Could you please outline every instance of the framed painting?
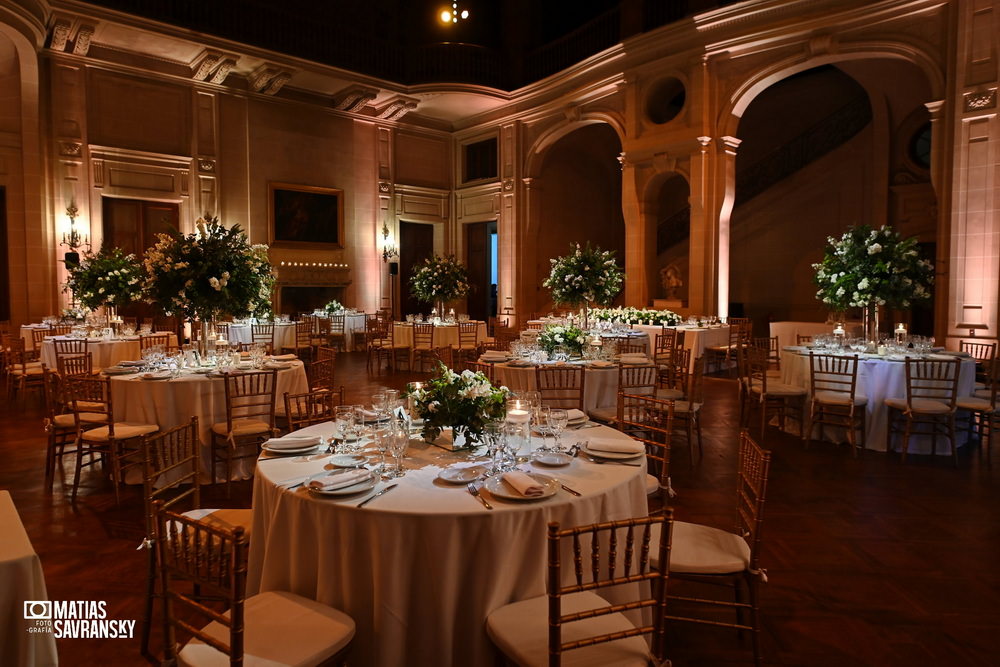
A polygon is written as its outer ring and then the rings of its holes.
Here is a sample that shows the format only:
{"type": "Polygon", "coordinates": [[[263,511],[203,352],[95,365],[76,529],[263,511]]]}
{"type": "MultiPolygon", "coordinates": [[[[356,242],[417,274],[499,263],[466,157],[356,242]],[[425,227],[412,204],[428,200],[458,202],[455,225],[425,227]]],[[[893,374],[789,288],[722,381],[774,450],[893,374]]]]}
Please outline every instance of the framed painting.
{"type": "Polygon", "coordinates": [[[343,190],[338,189],[273,182],[268,184],[270,244],[277,247],[344,248],[343,190]]]}

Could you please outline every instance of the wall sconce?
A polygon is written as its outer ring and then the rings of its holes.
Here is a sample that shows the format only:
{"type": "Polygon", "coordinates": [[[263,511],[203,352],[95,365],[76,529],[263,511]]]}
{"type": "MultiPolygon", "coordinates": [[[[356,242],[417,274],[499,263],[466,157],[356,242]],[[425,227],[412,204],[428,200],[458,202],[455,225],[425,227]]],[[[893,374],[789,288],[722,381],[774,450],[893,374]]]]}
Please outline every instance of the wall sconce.
{"type": "Polygon", "coordinates": [[[383,262],[386,263],[391,259],[396,258],[400,255],[398,249],[391,238],[389,230],[386,223],[383,223],[382,233],[383,239],[382,247],[383,245],[382,254],[383,262]]]}
{"type": "Polygon", "coordinates": [[[75,227],[75,219],[79,216],[79,211],[74,202],[71,202],[66,209],[66,213],[70,221],[70,233],[62,233],[62,242],[58,245],[68,247],[69,251],[64,254],[64,262],[69,266],[74,266],[79,264],[79,254],[77,250],[82,247],[86,246],[89,252],[90,248],[89,235],[81,235],[75,227]]]}

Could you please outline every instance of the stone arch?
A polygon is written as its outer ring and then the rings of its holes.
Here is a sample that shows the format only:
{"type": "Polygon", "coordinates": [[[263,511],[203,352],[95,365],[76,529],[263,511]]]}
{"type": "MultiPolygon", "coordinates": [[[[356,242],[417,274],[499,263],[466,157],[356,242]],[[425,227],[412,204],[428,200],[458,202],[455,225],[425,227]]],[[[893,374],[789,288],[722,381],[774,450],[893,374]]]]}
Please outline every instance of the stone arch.
{"type": "Polygon", "coordinates": [[[538,136],[527,151],[524,172],[526,177],[531,178],[537,177],[541,168],[545,155],[559,140],[577,130],[588,125],[599,124],[607,124],[614,130],[618,137],[619,143],[624,145],[626,137],[624,121],[617,112],[600,110],[585,112],[574,119],[570,118],[547,129],[538,136]]]}

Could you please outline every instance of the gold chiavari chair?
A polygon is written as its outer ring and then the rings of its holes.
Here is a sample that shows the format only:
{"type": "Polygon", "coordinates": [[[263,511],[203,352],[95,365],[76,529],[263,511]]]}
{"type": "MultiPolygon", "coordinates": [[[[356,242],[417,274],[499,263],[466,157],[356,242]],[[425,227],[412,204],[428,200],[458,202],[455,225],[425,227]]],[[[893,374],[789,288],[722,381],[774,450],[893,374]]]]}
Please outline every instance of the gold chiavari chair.
{"type": "Polygon", "coordinates": [[[739,468],[736,495],[736,526],[733,532],[713,527],[678,521],[673,524],[669,567],[661,567],[657,561],[654,566],[669,570],[674,579],[712,584],[731,583],[734,591],[733,601],[690,596],[668,595],[668,601],[680,601],[686,606],[702,606],[707,609],[730,608],[737,613],[736,622],[722,622],[714,614],[709,617],[681,616],[668,613],[665,618],[672,622],[685,622],[731,628],[751,633],[755,664],[761,665],[759,607],[759,584],[767,581],[766,572],[759,564],[762,527],[771,453],[755,443],[746,430],[742,430],[740,436],[739,468]],[[749,622],[744,622],[743,612],[749,612],[749,622]],[[747,602],[743,602],[743,586],[747,592],[747,602]]]}
{"type": "Polygon", "coordinates": [[[147,572],[146,593],[140,651],[142,655],[149,656],[149,642],[154,598],[158,597],[156,589],[155,503],[166,510],[185,505],[190,507],[181,515],[230,530],[238,525],[249,539],[252,525],[252,515],[250,509],[201,509],[201,446],[198,434],[198,418],[193,416],[189,423],[177,426],[156,435],[143,437],[140,444],[143,467],[143,487],[146,535],[143,545],[147,552],[147,572]]]}
{"type": "MultiPolygon", "coordinates": [[[[47,435],[45,486],[48,493],[53,487],[56,464],[62,467],[62,458],[64,454],[76,452],[76,440],[77,430],[75,417],[67,404],[64,388],[64,380],[56,373],[46,368],[43,372],[43,391],[45,412],[44,429],[47,435]],[[67,452],[68,445],[74,446],[67,452]]],[[[98,424],[104,420],[102,416],[98,424]]],[[[86,419],[86,414],[82,416],[86,419]]]]}
{"type": "Polygon", "coordinates": [[[232,322],[225,321],[220,322],[216,322],[214,326],[215,326],[215,332],[217,337],[221,336],[225,340],[230,340],[229,335],[229,330],[232,322]]]}
{"type": "MultiPolygon", "coordinates": [[[[636,395],[655,395],[658,372],[656,365],[618,365],[618,392],[636,395]]],[[[618,419],[618,410],[617,405],[613,407],[599,407],[588,412],[590,419],[607,424],[614,424],[618,419]]]]}
{"type": "Polygon", "coordinates": [[[317,350],[321,348],[337,349],[329,346],[329,340],[331,332],[331,327],[329,318],[325,317],[312,317],[308,320],[312,322],[312,332],[310,340],[312,346],[317,350]]]}
{"type": "Polygon", "coordinates": [[[30,353],[25,350],[25,341],[20,338],[11,340],[7,375],[8,381],[8,393],[15,399],[29,389],[42,389],[44,364],[34,359],[30,353]]]}
{"type": "Polygon", "coordinates": [[[328,320],[329,324],[329,333],[327,337],[326,346],[331,346],[347,352],[347,341],[345,329],[345,315],[342,313],[331,315],[328,320]]]}
{"type": "Polygon", "coordinates": [[[459,363],[471,360],[478,357],[479,347],[479,322],[470,321],[468,322],[458,322],[458,330],[459,344],[455,352],[455,361],[459,363]]]}
{"type": "Polygon", "coordinates": [[[504,317],[502,319],[495,316],[489,316],[487,322],[487,336],[491,338],[495,337],[498,328],[505,328],[509,326],[509,318],[504,317]]]}
{"type": "Polygon", "coordinates": [[[298,356],[303,357],[303,351],[308,352],[307,356],[311,359],[313,355],[312,338],[312,321],[299,321],[294,324],[295,328],[295,334],[292,346],[283,346],[281,352],[291,351],[298,356]]]}
{"type": "Polygon", "coordinates": [[[156,346],[161,346],[166,353],[171,349],[170,340],[170,333],[156,333],[154,334],[145,334],[139,336],[139,340],[140,352],[144,351],[149,348],[156,346]]]}
{"type": "Polygon", "coordinates": [[[340,402],[343,403],[344,386],[337,387],[335,381],[335,364],[334,359],[327,359],[321,359],[306,365],[306,371],[310,389],[312,391],[319,391],[336,392],[340,394],[340,402]]]}
{"type": "Polygon", "coordinates": [[[577,409],[584,411],[585,369],[581,366],[538,366],[536,370],[536,388],[540,395],[542,404],[554,408],[577,409]]]}
{"type": "Polygon", "coordinates": [[[89,352],[83,355],[69,356],[57,356],[57,372],[61,377],[94,375],[92,353],[89,352]]]}
{"type": "MultiPolygon", "coordinates": [[[[1000,384],[995,380],[985,389],[978,390],[974,396],[968,397],[957,397],[956,402],[957,410],[968,411],[969,427],[970,431],[975,427],[980,439],[980,450],[985,449],[987,453],[987,463],[991,465],[991,453],[994,431],[997,426],[997,420],[1000,416],[1000,406],[997,395],[1000,384]]],[[[994,358],[990,364],[989,373],[991,378],[1000,378],[1000,358],[994,358]]]]}
{"type": "Polygon", "coordinates": [[[905,361],[906,379],[906,398],[885,398],[888,410],[887,451],[892,451],[892,436],[902,432],[902,462],[905,462],[911,436],[919,433],[919,426],[926,426],[932,439],[932,453],[936,453],[938,435],[944,435],[949,439],[954,466],[958,467],[957,448],[955,438],[956,403],[960,370],[960,360],[956,358],[947,360],[917,359],[907,357],[905,361]]]}
{"type": "Polygon", "coordinates": [[[274,325],[270,323],[266,324],[251,324],[251,342],[254,344],[263,344],[266,348],[267,354],[273,354],[275,349],[274,342],[274,325]]]}
{"type": "Polygon", "coordinates": [[[643,444],[649,472],[646,477],[646,491],[649,496],[661,494],[664,507],[675,494],[672,488],[670,474],[674,417],[674,402],[661,400],[649,395],[639,394],[628,394],[618,391],[618,415],[617,426],[618,430],[643,444]]]}
{"type": "Polygon", "coordinates": [[[424,367],[426,363],[430,363],[433,368],[436,362],[435,347],[434,343],[435,335],[435,325],[428,323],[414,323],[412,328],[413,340],[413,346],[410,352],[412,356],[414,366],[421,371],[425,371],[424,367]]]}
{"type": "Polygon", "coordinates": [[[799,346],[803,346],[812,343],[812,335],[800,335],[796,334],[796,344],[799,346]]]}
{"type": "Polygon", "coordinates": [[[746,350],[748,375],[749,381],[747,387],[747,410],[744,416],[748,421],[754,409],[760,409],[760,436],[763,441],[768,416],[778,415],[780,428],[784,430],[786,413],[791,409],[797,408],[799,415],[800,437],[804,415],[807,390],[800,386],[773,381],[768,374],[769,363],[767,351],[751,347],[746,350]]]}
{"type": "Polygon", "coordinates": [[[58,361],[59,357],[79,356],[83,356],[88,354],[88,340],[84,339],[57,339],[52,341],[54,353],[58,361]]]}
{"type": "Polygon", "coordinates": [[[73,325],[71,324],[57,324],[52,326],[50,335],[55,336],[63,336],[68,335],[72,333],[73,325]]]}
{"type": "Polygon", "coordinates": [[[690,456],[689,461],[692,468],[694,463],[694,436],[697,436],[698,457],[703,458],[702,434],[701,432],[700,415],[704,402],[703,383],[705,363],[704,357],[699,357],[695,361],[690,372],[687,376],[687,385],[684,399],[674,400],[674,419],[685,427],[690,456]]]}
{"type": "Polygon", "coordinates": [[[966,341],[960,341],[960,351],[969,354],[976,362],[976,389],[982,389],[986,387],[986,381],[989,375],[989,370],[996,355],[997,343],[989,343],[966,341]]]}
{"type": "Polygon", "coordinates": [[[803,432],[803,439],[807,448],[812,438],[813,427],[827,425],[846,429],[853,457],[857,456],[858,449],[864,450],[865,444],[867,397],[857,393],[858,355],[844,356],[820,355],[810,352],[810,403],[803,432]],[[860,432],[860,443],[855,435],[860,432]]]}
{"type": "Polygon", "coordinates": [[[435,361],[443,364],[450,369],[455,369],[456,365],[456,350],[450,345],[437,347],[433,351],[435,361]]]}
{"type": "Polygon", "coordinates": [[[729,318],[729,340],[727,344],[709,346],[705,350],[706,362],[717,362],[720,369],[729,369],[731,362],[735,360],[737,348],[742,344],[749,344],[752,325],[749,321],[744,322],[742,318],[729,318]]]}
{"type": "Polygon", "coordinates": [[[667,613],[668,567],[653,568],[652,562],[670,563],[673,512],[668,508],[662,515],[622,520],[563,529],[555,522],[548,524],[548,552],[547,595],[508,604],[490,613],[486,622],[487,632],[496,647],[514,664],[559,666],[563,664],[598,665],[666,665],[665,619],[667,613]],[[640,582],[649,586],[635,586],[640,591],[634,599],[614,604],[600,594],[601,589],[640,582]],[[623,612],[648,608],[652,622],[637,627],[623,612]],[[572,576],[563,573],[563,558],[572,559],[572,576]],[[650,635],[648,644],[643,635],[650,635]]]}
{"type": "Polygon", "coordinates": [[[495,331],[492,349],[505,351],[509,351],[511,343],[519,339],[519,333],[513,329],[508,327],[498,327],[495,331]]]}
{"type": "Polygon", "coordinates": [[[127,446],[129,443],[160,430],[158,425],[138,422],[116,421],[114,415],[110,379],[96,376],[67,376],[65,380],[75,420],[78,447],[71,499],[75,501],[79,486],[82,468],[93,464],[98,460],[111,461],[110,477],[115,490],[116,504],[120,502],[120,486],[124,481],[124,475],[127,470],[138,465],[138,445],[127,446]],[[90,459],[88,463],[82,463],[87,455],[90,459]]]}
{"type": "Polygon", "coordinates": [[[656,393],[657,398],[664,400],[679,400],[684,398],[687,384],[687,380],[690,364],[690,349],[679,346],[674,348],[673,357],[664,364],[658,364],[658,379],[656,393]]]}
{"type": "Polygon", "coordinates": [[[225,377],[226,421],[211,425],[211,456],[213,473],[217,464],[222,463],[225,467],[227,497],[231,497],[232,461],[258,456],[260,445],[275,433],[276,370],[230,374],[225,377]]]}
{"type": "Polygon", "coordinates": [[[316,358],[320,361],[327,360],[335,361],[338,350],[336,348],[325,346],[319,346],[317,349],[317,354],[316,358]]]}
{"type": "Polygon", "coordinates": [[[528,330],[538,330],[542,329],[542,323],[537,321],[527,321],[524,327],[528,330]]]}
{"type": "Polygon", "coordinates": [[[40,359],[42,344],[45,338],[53,335],[51,327],[47,328],[35,328],[31,330],[32,345],[30,350],[26,350],[28,357],[28,361],[36,361],[40,359]]]}
{"type": "Polygon", "coordinates": [[[333,608],[288,592],[270,591],[247,597],[248,539],[243,528],[218,527],[163,509],[158,502],[155,506],[158,577],[162,593],[163,641],[166,664],[204,665],[246,664],[299,665],[337,664],[355,634],[355,623],[350,616],[333,608]],[[191,586],[221,599],[217,604],[228,611],[224,614],[209,603],[187,594],[191,586]],[[191,635],[190,641],[178,651],[175,630],[191,635]],[[200,629],[190,618],[200,618],[210,622],[200,629]]]}
{"type": "Polygon", "coordinates": [[[381,372],[383,358],[385,360],[387,368],[391,370],[393,365],[392,333],[393,329],[391,323],[385,328],[382,322],[376,318],[366,319],[365,326],[365,342],[367,358],[367,371],[371,373],[374,360],[376,372],[381,372]]]}
{"type": "Polygon", "coordinates": [[[778,336],[772,337],[753,338],[750,345],[766,351],[769,365],[769,372],[772,378],[780,379],[780,354],[778,342],[778,336]]]}
{"type": "Polygon", "coordinates": [[[322,391],[324,390],[295,394],[285,393],[283,414],[290,432],[318,423],[333,421],[335,407],[343,404],[343,395],[342,387],[340,392],[322,391]]]}

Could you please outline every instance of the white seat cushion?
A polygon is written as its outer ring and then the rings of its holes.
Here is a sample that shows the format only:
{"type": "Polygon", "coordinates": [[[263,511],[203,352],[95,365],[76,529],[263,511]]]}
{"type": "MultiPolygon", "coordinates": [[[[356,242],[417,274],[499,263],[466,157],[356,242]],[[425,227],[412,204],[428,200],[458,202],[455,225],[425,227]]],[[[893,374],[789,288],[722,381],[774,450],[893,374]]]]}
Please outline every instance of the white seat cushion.
{"type": "MultiPolygon", "coordinates": [[[[697,574],[727,574],[741,572],[750,565],[750,548],[746,541],[734,533],[712,527],[680,521],[674,521],[670,557],[670,572],[697,574]]],[[[650,554],[658,554],[658,550],[651,545],[658,545],[660,525],[653,525],[650,554]]]]}
{"type": "Polygon", "coordinates": [[[591,419],[607,423],[613,423],[617,422],[618,416],[618,412],[616,407],[608,407],[606,408],[596,408],[589,411],[588,414],[591,419]]]}
{"type": "MultiPolygon", "coordinates": [[[[348,644],[355,634],[355,623],[350,616],[333,608],[288,592],[266,592],[248,598],[245,603],[244,662],[245,667],[295,667],[318,664],[336,654],[348,644]]],[[[193,666],[228,667],[230,663],[229,657],[208,645],[193,639],[178,654],[180,664],[193,666]]],[[[230,640],[229,629],[214,621],[203,629],[209,635],[228,645],[230,640]]]]}
{"type": "Polygon", "coordinates": [[[988,400],[992,399],[991,390],[989,389],[982,389],[974,391],[974,396],[978,398],[982,398],[988,400]]]}
{"type": "MultiPolygon", "coordinates": [[[[814,393],[813,397],[814,401],[824,404],[835,405],[841,405],[846,406],[851,403],[849,394],[842,392],[829,391],[825,390],[821,390],[814,393]]],[[[853,402],[855,406],[863,406],[867,404],[867,397],[856,393],[853,402]]]]}
{"type": "MultiPolygon", "coordinates": [[[[806,389],[800,386],[777,382],[772,383],[768,381],[767,388],[767,396],[803,396],[807,394],[806,389]]],[[[760,384],[752,384],[751,391],[754,393],[759,394],[762,388],[760,384]]]]}
{"type": "MultiPolygon", "coordinates": [[[[262,434],[270,431],[271,427],[265,422],[258,420],[246,418],[233,420],[233,435],[237,437],[241,436],[262,434]]],[[[225,436],[228,435],[227,426],[227,422],[221,422],[212,425],[212,431],[219,435],[225,436]]]]}
{"type": "Polygon", "coordinates": [[[701,403],[692,403],[688,401],[676,401],[674,405],[674,414],[682,414],[695,413],[699,411],[703,404],[701,403]]]}
{"type": "MultiPolygon", "coordinates": [[[[509,604],[491,612],[486,621],[487,632],[494,644],[518,666],[548,667],[548,595],[530,599],[509,604]]],[[[642,637],[632,637],[563,653],[561,664],[566,667],[647,666],[648,646],[642,637]]],[[[615,613],[562,625],[562,642],[568,642],[591,636],[632,629],[634,625],[621,613],[615,613]]],[[[561,609],[563,615],[606,606],[610,603],[594,592],[587,591],[563,596],[561,609]]]]}
{"type": "Polygon", "coordinates": [[[252,510],[228,508],[220,509],[208,509],[202,508],[181,513],[185,516],[214,526],[231,530],[236,527],[244,528],[244,534],[249,538],[251,533],[252,525],[252,510]]]}
{"type": "Polygon", "coordinates": [[[660,490],[660,483],[658,478],[651,474],[647,474],[645,479],[646,491],[647,496],[658,494],[660,490]]]}
{"type": "MultiPolygon", "coordinates": [[[[156,432],[160,429],[157,424],[146,424],[127,422],[114,422],[114,438],[117,440],[124,440],[138,437],[156,432]]],[[[84,431],[82,435],[83,440],[94,442],[103,442],[109,440],[109,426],[103,426],[93,429],[84,431]]]]}
{"type": "Polygon", "coordinates": [[[660,388],[655,390],[655,398],[659,400],[679,400],[684,398],[684,392],[681,390],[669,388],[660,388]]]}
{"type": "Polygon", "coordinates": [[[955,400],[958,409],[979,411],[984,412],[997,411],[988,399],[973,397],[961,397],[955,400]]]}
{"type": "MultiPolygon", "coordinates": [[[[947,414],[951,412],[948,404],[937,400],[922,398],[916,398],[912,400],[914,412],[920,414],[947,414]]],[[[887,398],[884,403],[890,407],[905,412],[909,409],[905,398],[887,398]]]]}

